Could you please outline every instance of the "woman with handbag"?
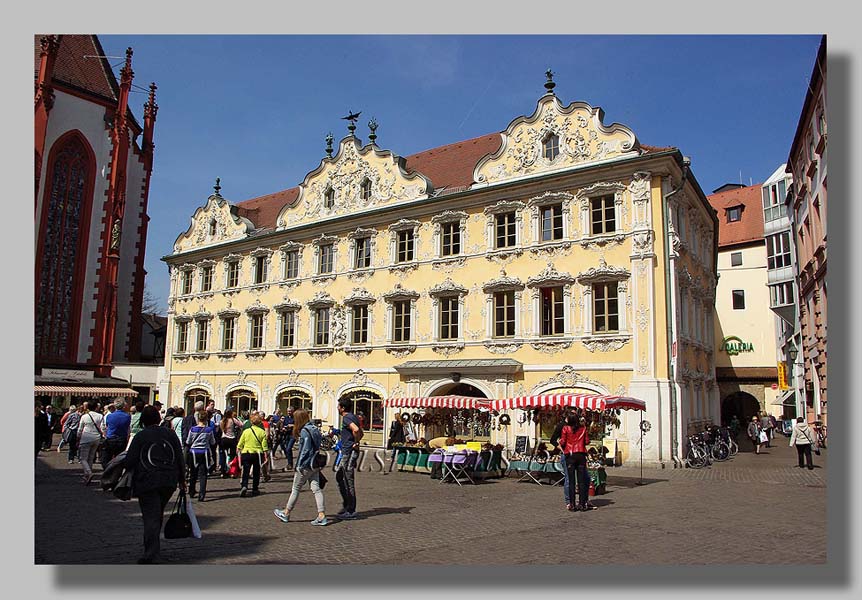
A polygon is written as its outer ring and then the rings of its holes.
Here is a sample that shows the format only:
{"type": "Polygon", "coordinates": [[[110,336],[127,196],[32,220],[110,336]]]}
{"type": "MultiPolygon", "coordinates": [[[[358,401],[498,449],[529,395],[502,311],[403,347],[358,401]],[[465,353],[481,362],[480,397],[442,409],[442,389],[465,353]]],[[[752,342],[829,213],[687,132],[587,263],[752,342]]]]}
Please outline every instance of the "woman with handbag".
{"type": "Polygon", "coordinates": [[[815,434],[805,421],[805,417],[799,416],[792,430],[789,444],[791,447],[796,446],[798,458],[798,467],[803,468],[807,465],[808,470],[813,470],[812,449],[814,448],[819,455],[819,449],[815,445],[815,434]]]}
{"type": "Polygon", "coordinates": [[[753,415],[746,432],[754,445],[756,454],[760,454],[760,448],[763,443],[761,436],[762,430],[759,423],[757,415],[753,415]]]}
{"type": "Polygon", "coordinates": [[[144,526],[143,530],[144,553],[137,564],[150,564],[161,562],[159,538],[162,526],[164,509],[177,487],[185,494],[186,484],[184,479],[185,467],[182,448],[173,430],[159,426],[161,415],[156,408],[150,405],[145,405],[141,414],[141,424],[143,428],[132,440],[123,463],[125,469],[133,469],[132,488],[139,502],[144,526]]]}
{"type": "Polygon", "coordinates": [[[570,504],[566,508],[571,511],[586,511],[596,509],[594,505],[589,502],[589,474],[587,468],[587,456],[586,447],[589,443],[589,439],[587,429],[582,419],[575,414],[568,415],[559,440],[561,448],[566,457],[566,467],[568,471],[569,495],[570,504]],[[577,505],[574,504],[576,495],[576,482],[577,484],[577,505]]]}
{"type": "Polygon", "coordinates": [[[308,481],[314,495],[318,512],[317,517],[310,524],[318,526],[327,526],[328,522],[325,512],[324,497],[321,484],[325,485],[319,462],[316,458],[319,454],[322,438],[320,430],[311,423],[309,413],[305,410],[299,409],[294,412],[294,436],[299,439],[299,448],[295,474],[291,493],[284,510],[274,509],[274,515],[281,521],[287,523],[291,512],[296,504],[301,489],[308,481]]]}
{"type": "Polygon", "coordinates": [[[83,484],[88,485],[93,475],[92,468],[98,447],[104,439],[103,426],[104,417],[98,410],[97,402],[91,400],[86,403],[78,425],[77,434],[79,456],[83,471],[83,484]]]}
{"type": "Polygon", "coordinates": [[[228,478],[228,473],[229,465],[236,457],[238,439],[240,434],[242,423],[235,417],[233,409],[227,409],[224,413],[219,425],[222,433],[220,443],[220,447],[224,453],[223,455],[225,459],[221,466],[222,478],[228,478]]]}
{"type": "Polygon", "coordinates": [[[259,486],[263,465],[267,458],[268,450],[267,435],[262,425],[262,419],[258,411],[253,411],[250,416],[250,426],[242,432],[237,445],[237,451],[241,454],[242,474],[240,497],[247,496],[249,475],[252,474],[252,496],[260,495],[259,486]]]}

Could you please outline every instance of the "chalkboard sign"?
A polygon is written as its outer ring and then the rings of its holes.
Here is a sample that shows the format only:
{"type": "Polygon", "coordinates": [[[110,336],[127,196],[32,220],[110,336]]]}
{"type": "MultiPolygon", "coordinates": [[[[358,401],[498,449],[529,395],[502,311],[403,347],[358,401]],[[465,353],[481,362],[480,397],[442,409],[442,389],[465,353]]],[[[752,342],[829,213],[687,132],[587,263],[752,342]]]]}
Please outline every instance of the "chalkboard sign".
{"type": "Polygon", "coordinates": [[[514,452],[523,456],[527,454],[528,444],[529,437],[525,435],[518,435],[515,439],[515,445],[514,452]]]}

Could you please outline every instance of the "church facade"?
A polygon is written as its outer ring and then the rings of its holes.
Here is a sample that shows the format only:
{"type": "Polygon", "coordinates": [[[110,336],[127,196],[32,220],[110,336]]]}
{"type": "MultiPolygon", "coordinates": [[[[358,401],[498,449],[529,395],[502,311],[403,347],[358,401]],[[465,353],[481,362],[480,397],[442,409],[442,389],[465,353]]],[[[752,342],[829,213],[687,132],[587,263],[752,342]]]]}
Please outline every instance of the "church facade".
{"type": "MultiPolygon", "coordinates": [[[[383,406],[386,398],[456,394],[490,398],[568,391],[634,396],[645,401],[650,428],[643,438],[644,461],[677,465],[689,429],[719,416],[712,319],[716,279],[716,218],[680,150],[646,146],[623,124],[604,125],[602,109],[579,102],[561,103],[550,76],[533,114],[514,119],[503,131],[404,157],[376,145],[376,122],[369,123],[369,142],[362,144],[351,121],[348,135],[333,146],[297,187],[235,204],[222,196],[219,185],[194,214],[166,260],[171,278],[166,348],[166,388],[160,392],[167,405],[188,405],[199,399],[213,399],[221,409],[274,411],[303,406],[325,425],[337,425],[337,400],[347,398],[364,421],[368,445],[384,445],[389,420],[402,409],[383,406]]],[[[462,410],[456,417],[466,436],[512,446],[515,435],[548,436],[554,424],[516,409],[505,427],[496,414],[462,410]]],[[[622,414],[613,436],[624,459],[639,452],[641,414],[622,414]]]]}

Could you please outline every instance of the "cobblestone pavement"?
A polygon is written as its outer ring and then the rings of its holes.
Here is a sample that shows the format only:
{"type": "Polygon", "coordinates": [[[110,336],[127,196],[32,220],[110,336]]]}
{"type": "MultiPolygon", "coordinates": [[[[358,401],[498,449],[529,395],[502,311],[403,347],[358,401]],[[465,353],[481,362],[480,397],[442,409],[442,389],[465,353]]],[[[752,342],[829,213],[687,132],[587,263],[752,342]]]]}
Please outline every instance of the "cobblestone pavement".
{"type": "MultiPolygon", "coordinates": [[[[760,564],[813,564],[826,562],[826,497],[827,451],[815,458],[816,470],[797,469],[795,452],[781,436],[765,454],[741,453],[732,460],[704,469],[644,469],[641,486],[638,464],[608,469],[608,492],[592,499],[600,509],[583,514],[564,511],[561,488],[519,481],[515,478],[489,479],[474,486],[442,484],[419,472],[357,472],[358,520],[334,522],[328,527],[308,526],[316,514],[312,494],[305,488],[289,524],[278,523],[271,511],[284,506],[290,490],[293,473],[275,473],[259,497],[239,498],[237,480],[211,479],[206,502],[195,507],[204,536],[200,539],[162,541],[162,553],[170,562],[237,564],[605,564],[645,565],[760,564]]],[[[137,501],[122,502],[99,490],[98,479],[86,489],[80,482],[80,465],[67,465],[64,455],[53,451],[40,453],[35,469],[35,563],[40,564],[103,564],[134,563],[142,551],[142,526],[137,501]]],[[[331,472],[326,490],[327,514],[334,515],[341,507],[335,479],[331,472]]]]}

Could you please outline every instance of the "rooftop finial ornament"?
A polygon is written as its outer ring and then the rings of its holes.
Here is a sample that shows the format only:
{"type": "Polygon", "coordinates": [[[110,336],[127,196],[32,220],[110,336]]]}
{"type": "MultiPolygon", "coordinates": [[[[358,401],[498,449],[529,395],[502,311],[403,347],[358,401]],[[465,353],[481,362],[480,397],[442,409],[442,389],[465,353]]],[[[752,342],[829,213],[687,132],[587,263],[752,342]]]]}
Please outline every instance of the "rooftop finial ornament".
{"type": "Polygon", "coordinates": [[[220,179],[218,176],[215,181],[214,189],[215,195],[220,197],[220,190],[221,188],[220,183],[220,179]]]}
{"type": "Polygon", "coordinates": [[[374,118],[372,117],[368,124],[370,132],[369,137],[369,141],[374,144],[377,137],[376,133],[377,127],[378,129],[378,124],[374,118]]]}
{"type": "Polygon", "coordinates": [[[549,67],[545,73],[547,80],[544,85],[547,91],[546,93],[552,93],[553,95],[553,90],[556,84],[553,82],[553,78],[554,74],[549,67]]]}
{"type": "Polygon", "coordinates": [[[348,120],[349,122],[348,129],[351,135],[353,135],[356,128],[356,122],[360,116],[361,112],[353,113],[352,111],[348,111],[348,116],[341,118],[344,120],[348,120]]]}
{"type": "Polygon", "coordinates": [[[333,140],[333,136],[331,132],[329,132],[325,139],[326,143],[326,152],[327,156],[331,158],[333,153],[333,146],[332,148],[333,140]]]}

